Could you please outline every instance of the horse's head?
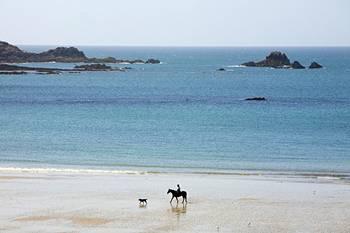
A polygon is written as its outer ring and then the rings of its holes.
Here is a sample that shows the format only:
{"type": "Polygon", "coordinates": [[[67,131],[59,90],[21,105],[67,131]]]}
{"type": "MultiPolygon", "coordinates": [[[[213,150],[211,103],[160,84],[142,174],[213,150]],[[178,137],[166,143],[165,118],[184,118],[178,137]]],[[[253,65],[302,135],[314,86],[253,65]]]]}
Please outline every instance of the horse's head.
{"type": "Polygon", "coordinates": [[[167,194],[171,193],[171,189],[168,189],[167,194]]]}

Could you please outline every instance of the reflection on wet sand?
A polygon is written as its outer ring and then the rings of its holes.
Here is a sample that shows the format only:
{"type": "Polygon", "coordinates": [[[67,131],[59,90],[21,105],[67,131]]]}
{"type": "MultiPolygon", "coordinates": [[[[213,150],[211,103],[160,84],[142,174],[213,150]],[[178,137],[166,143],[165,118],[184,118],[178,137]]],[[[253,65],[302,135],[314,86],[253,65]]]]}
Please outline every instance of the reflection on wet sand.
{"type": "Polygon", "coordinates": [[[177,216],[178,214],[178,216],[182,214],[185,214],[187,211],[187,203],[181,204],[179,206],[178,202],[175,206],[173,204],[169,204],[171,205],[171,212],[176,213],[177,216]]]}

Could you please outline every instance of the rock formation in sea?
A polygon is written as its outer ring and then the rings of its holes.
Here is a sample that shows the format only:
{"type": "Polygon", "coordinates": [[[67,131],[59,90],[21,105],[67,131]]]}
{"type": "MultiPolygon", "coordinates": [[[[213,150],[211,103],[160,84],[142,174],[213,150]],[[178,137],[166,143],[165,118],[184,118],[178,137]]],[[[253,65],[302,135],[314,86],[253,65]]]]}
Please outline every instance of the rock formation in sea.
{"type": "Polygon", "coordinates": [[[322,68],[324,67],[316,62],[312,62],[310,66],[309,65],[309,69],[317,69],[322,68]]]}
{"type": "Polygon", "coordinates": [[[264,60],[257,62],[252,61],[244,63],[241,65],[252,67],[267,67],[280,68],[289,67],[291,66],[290,61],[286,54],[278,51],[273,51],[275,52],[271,52],[264,60]]]}
{"type": "Polygon", "coordinates": [[[104,64],[97,63],[93,64],[77,65],[73,68],[76,70],[87,71],[109,71],[113,70],[111,66],[106,65],[104,64]]]}
{"type": "Polygon", "coordinates": [[[291,68],[296,69],[304,69],[306,68],[297,61],[295,61],[291,64],[291,68]]]}
{"type": "MultiPolygon", "coordinates": [[[[296,69],[305,69],[305,68],[300,62],[296,61],[292,63],[290,63],[288,56],[284,53],[278,51],[274,51],[269,54],[264,60],[257,62],[251,61],[243,63],[242,65],[249,67],[268,67],[277,68],[296,69]]],[[[309,67],[310,69],[312,65],[313,67],[311,68],[321,68],[316,66],[319,64],[315,63],[315,62],[309,67]]]]}
{"type": "Polygon", "coordinates": [[[149,64],[159,64],[160,62],[160,60],[152,58],[149,59],[144,63],[149,64]]]}
{"type": "Polygon", "coordinates": [[[83,52],[74,47],[58,47],[44,52],[38,53],[27,52],[22,50],[15,46],[3,41],[0,41],[0,63],[13,63],[36,62],[60,62],[71,63],[75,62],[94,63],[128,63],[132,64],[136,63],[149,64],[159,64],[160,61],[152,58],[145,61],[140,59],[132,60],[117,59],[113,57],[99,58],[90,58],[86,56],[83,52]]]}

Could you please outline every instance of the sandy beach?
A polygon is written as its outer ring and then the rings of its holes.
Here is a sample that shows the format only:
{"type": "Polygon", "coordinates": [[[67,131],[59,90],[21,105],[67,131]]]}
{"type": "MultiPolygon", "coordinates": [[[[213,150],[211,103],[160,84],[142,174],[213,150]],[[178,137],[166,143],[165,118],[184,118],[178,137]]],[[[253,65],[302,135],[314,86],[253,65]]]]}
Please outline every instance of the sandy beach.
{"type": "Polygon", "coordinates": [[[33,172],[2,171],[0,175],[0,199],[1,203],[0,220],[0,232],[58,232],[203,232],[278,232],[309,233],[313,232],[350,233],[350,185],[341,181],[325,179],[227,175],[188,174],[101,174],[49,172],[31,173],[33,172]],[[176,188],[177,183],[181,184],[182,188],[188,192],[188,205],[169,203],[171,196],[166,194],[168,188],[176,188]],[[148,206],[139,206],[138,198],[148,198],[148,206]]]}

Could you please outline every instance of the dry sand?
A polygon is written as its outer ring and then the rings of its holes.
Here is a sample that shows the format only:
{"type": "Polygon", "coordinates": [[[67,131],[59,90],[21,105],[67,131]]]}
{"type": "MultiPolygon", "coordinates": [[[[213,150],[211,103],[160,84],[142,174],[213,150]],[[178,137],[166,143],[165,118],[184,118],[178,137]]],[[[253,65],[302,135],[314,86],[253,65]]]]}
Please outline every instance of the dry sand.
{"type": "Polygon", "coordinates": [[[312,233],[350,233],[350,185],[342,182],[306,178],[300,179],[281,177],[271,177],[220,175],[179,174],[145,174],[141,175],[119,174],[114,175],[102,174],[68,174],[56,173],[40,174],[8,172],[1,172],[0,177],[0,232],[43,233],[106,232],[228,232],[271,233],[275,232],[312,233]],[[183,189],[187,191],[189,201],[187,205],[177,204],[169,205],[170,195],[166,194],[168,188],[176,188],[177,183],[181,184],[183,189]],[[149,198],[147,207],[139,206],[138,198],[149,198]]]}

